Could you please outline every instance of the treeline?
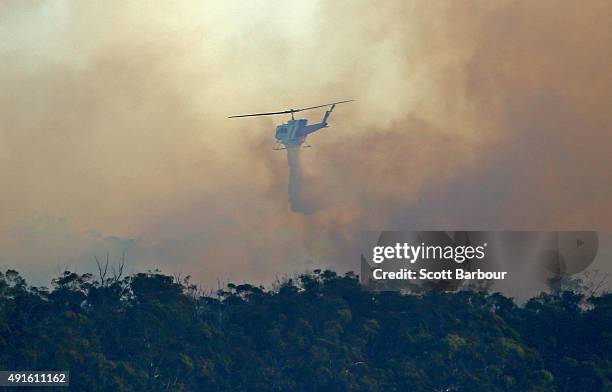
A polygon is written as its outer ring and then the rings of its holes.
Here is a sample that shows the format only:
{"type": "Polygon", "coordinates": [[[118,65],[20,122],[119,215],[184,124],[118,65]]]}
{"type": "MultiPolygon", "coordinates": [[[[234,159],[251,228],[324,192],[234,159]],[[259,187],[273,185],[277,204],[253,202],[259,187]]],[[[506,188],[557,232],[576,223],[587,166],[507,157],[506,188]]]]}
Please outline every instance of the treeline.
{"type": "Polygon", "coordinates": [[[30,287],[17,272],[10,270],[0,275],[0,370],[70,370],[71,390],[86,391],[499,391],[612,391],[612,295],[588,296],[578,291],[561,291],[541,295],[520,306],[501,294],[473,291],[403,295],[393,292],[373,293],[362,289],[353,273],[341,276],[331,271],[318,271],[278,284],[273,291],[246,284],[228,286],[214,295],[204,295],[186,279],[179,279],[156,272],[140,273],[128,277],[84,274],[66,272],[54,280],[50,289],[30,287]]]}

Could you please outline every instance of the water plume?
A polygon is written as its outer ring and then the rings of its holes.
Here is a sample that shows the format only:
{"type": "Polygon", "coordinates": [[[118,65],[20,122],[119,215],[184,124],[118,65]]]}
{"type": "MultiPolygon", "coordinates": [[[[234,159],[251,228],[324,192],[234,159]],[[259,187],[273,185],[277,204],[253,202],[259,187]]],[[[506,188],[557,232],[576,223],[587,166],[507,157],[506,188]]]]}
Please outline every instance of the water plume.
{"type": "Polygon", "coordinates": [[[302,192],[302,170],[300,162],[300,148],[287,148],[287,158],[289,170],[288,195],[291,211],[301,213],[308,214],[312,212],[310,208],[307,207],[304,196],[302,192]]]}

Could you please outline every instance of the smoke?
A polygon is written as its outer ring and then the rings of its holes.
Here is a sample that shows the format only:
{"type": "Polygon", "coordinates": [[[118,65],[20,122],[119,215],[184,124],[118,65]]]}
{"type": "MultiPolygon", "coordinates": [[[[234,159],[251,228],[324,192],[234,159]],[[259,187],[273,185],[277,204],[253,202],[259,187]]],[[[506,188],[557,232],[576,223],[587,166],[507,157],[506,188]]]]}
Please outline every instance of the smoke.
{"type": "Polygon", "coordinates": [[[611,124],[612,80],[611,3],[594,0],[582,2],[557,1],[385,2],[372,11],[371,2],[256,1],[244,2],[207,1],[157,2],[111,0],[99,3],[54,0],[1,2],[0,10],[0,54],[3,64],[0,75],[0,181],[4,185],[0,197],[0,264],[28,272],[54,269],[58,263],[92,264],[91,252],[128,249],[127,259],[139,267],[187,271],[203,283],[227,277],[268,283],[274,276],[315,266],[357,269],[356,242],[361,230],[406,229],[609,229],[612,221],[611,124]],[[226,119],[228,115],[307,106],[342,99],[358,100],[336,108],[328,129],[308,136],[313,148],[286,157],[272,150],[274,125],[283,118],[226,119]],[[41,223],[35,216],[50,216],[60,224],[41,223]],[[104,234],[92,240],[91,230],[104,234]]]}

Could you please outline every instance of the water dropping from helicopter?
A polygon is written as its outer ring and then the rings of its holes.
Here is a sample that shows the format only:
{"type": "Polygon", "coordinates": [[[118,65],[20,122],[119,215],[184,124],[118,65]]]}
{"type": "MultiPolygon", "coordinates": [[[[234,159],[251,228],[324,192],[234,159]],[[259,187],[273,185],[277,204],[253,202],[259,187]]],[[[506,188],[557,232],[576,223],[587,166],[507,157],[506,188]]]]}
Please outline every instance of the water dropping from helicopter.
{"type": "Polygon", "coordinates": [[[302,176],[300,160],[300,149],[296,148],[287,148],[287,159],[289,171],[288,188],[288,198],[291,211],[307,214],[311,213],[313,211],[305,205],[306,203],[305,198],[301,191],[302,181],[302,176]]]}

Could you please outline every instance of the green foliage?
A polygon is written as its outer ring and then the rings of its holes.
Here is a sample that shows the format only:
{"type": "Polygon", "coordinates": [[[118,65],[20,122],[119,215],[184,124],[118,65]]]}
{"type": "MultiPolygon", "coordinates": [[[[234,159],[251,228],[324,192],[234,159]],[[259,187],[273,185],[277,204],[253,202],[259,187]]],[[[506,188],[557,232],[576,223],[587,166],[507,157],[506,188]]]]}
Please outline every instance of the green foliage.
{"type": "Polygon", "coordinates": [[[612,294],[591,298],[569,291],[540,295],[521,307],[502,295],[470,291],[408,295],[390,292],[374,293],[362,289],[353,273],[341,277],[331,271],[316,271],[285,282],[272,292],[249,284],[229,285],[214,296],[201,295],[188,279],[180,280],[155,272],[95,280],[92,275],[66,272],[54,280],[52,290],[29,287],[15,270],[0,274],[0,369],[47,369],[70,370],[72,389],[95,391],[395,391],[612,391],[612,294]]]}

